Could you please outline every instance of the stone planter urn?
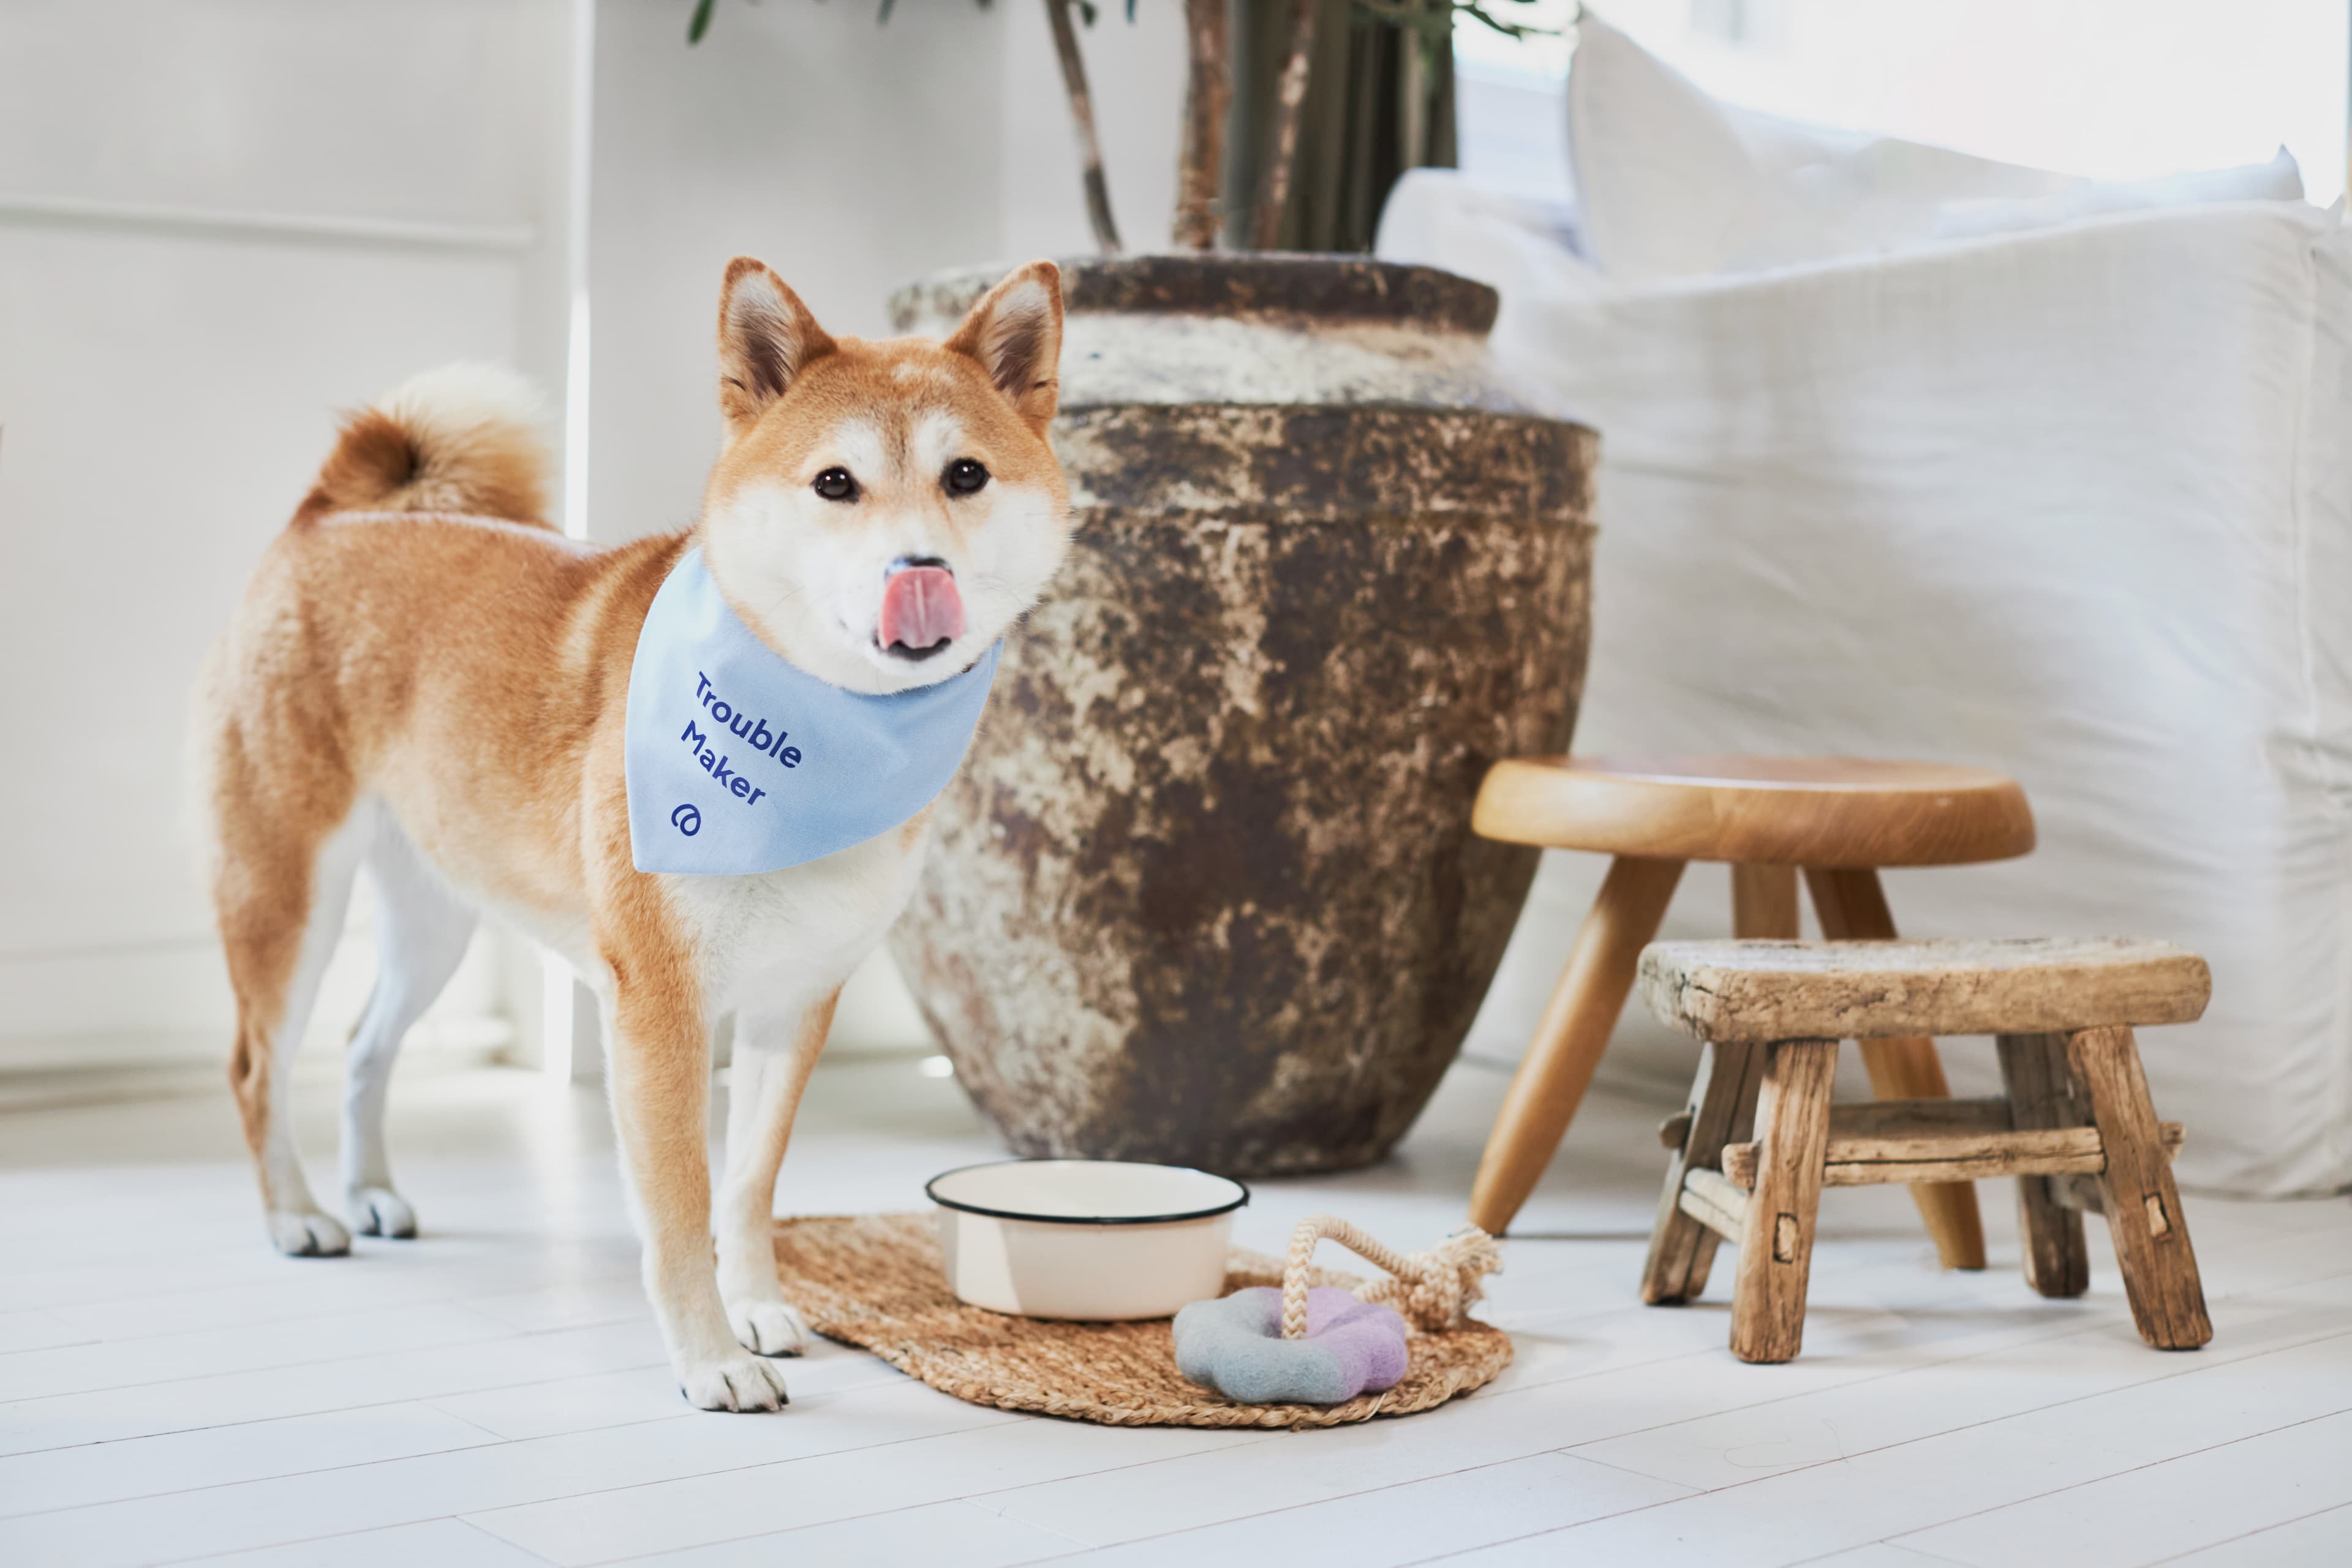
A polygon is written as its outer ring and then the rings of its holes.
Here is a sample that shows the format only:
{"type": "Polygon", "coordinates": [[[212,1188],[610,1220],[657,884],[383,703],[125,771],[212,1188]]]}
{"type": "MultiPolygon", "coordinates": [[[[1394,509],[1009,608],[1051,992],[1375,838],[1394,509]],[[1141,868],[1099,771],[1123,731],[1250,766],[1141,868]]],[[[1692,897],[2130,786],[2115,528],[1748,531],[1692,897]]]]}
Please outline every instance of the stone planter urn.
{"type": "MultiPolygon", "coordinates": [[[[1485,351],[1497,298],[1487,287],[1437,270],[1344,258],[1238,254],[1082,260],[1066,265],[1066,329],[1055,442],[1071,485],[1076,535],[1068,566],[1008,646],[990,709],[961,773],[934,808],[934,847],[891,950],[961,1081],[1018,1153],[1173,1162],[1239,1175],[1340,1170],[1378,1160],[1411,1125],[1458,1050],[1520,911],[1538,852],[1475,837],[1470,811],[1484,772],[1500,756],[1567,749],[1588,647],[1592,432],[1523,411],[1496,384],[1485,351]]],[[[973,272],[909,288],[892,302],[899,330],[947,331],[995,276],[973,272]]]]}

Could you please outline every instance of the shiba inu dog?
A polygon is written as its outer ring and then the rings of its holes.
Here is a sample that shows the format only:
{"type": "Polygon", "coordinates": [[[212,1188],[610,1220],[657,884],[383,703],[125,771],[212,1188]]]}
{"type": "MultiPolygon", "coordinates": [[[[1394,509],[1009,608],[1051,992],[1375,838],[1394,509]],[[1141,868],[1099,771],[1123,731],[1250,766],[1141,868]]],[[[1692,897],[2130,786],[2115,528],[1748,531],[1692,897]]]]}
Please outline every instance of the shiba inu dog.
{"type": "MultiPolygon", "coordinates": [[[[1067,491],[1045,437],[1056,403],[1063,307],[1057,269],[1037,261],[1005,277],[946,341],[832,338],[771,269],[739,258],[726,270],[717,334],[724,443],[692,529],[602,549],[566,539],[546,523],[543,452],[528,389],[505,373],[465,366],[425,374],[347,420],[310,494],[268,551],[200,686],[197,720],[215,850],[214,898],[240,1017],[229,1071],[274,1244],[289,1256],[345,1254],[351,1234],[315,1202],[290,1135],[289,1071],[362,862],[380,890],[380,975],[350,1048],[340,1163],[348,1225],[367,1235],[413,1237],[417,1220],[392,1183],[381,1129],[386,1082],[404,1034],[445,986],[486,909],[567,958],[601,999],[613,1112],[644,1247],[644,1279],[686,1398],[709,1410],[775,1410],[785,1396],[772,1357],[798,1352],[806,1330],[779,1289],[769,1229],[776,1173],[842,983],[904,907],[925,847],[928,806],[879,835],[784,869],[733,876],[648,873],[633,855],[624,745],[633,667],[650,605],[692,552],[739,624],[796,671],[847,694],[909,693],[969,671],[1045,588],[1068,548],[1067,491]],[[710,1029],[730,1012],[737,1021],[724,1170],[714,1199],[706,1150],[710,1029]]],[[[753,754],[762,769],[801,765],[800,736],[723,732],[709,692],[696,721],[735,748],[720,805],[756,808],[732,772],[753,754]]]]}

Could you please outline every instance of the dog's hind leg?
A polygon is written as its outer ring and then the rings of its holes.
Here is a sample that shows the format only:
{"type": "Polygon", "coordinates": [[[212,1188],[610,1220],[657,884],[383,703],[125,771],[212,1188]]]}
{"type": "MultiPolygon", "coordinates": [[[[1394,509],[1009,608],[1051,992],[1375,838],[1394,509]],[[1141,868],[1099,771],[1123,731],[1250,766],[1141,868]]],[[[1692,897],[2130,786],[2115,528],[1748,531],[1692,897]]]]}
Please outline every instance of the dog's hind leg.
{"type": "Polygon", "coordinates": [[[461,901],[387,812],[381,812],[367,862],[377,895],[378,973],[367,1005],[352,1034],[347,1057],[341,1144],[341,1169],[347,1218],[357,1233],[405,1239],[417,1234],[415,1211],[394,1188],[383,1131],[389,1079],[404,1036],[445,988],[465,955],[476,923],[475,913],[461,901]]]}
{"type": "Polygon", "coordinates": [[[719,1285],[730,1326],[740,1344],[763,1355],[797,1355],[806,1347],[807,1326],[781,1293],[772,1239],[774,1187],[802,1094],[824,1046],[838,996],[837,989],[805,1012],[739,1013],[729,1079],[729,1107],[725,1167],[715,1210],[719,1285]]]}
{"type": "Polygon", "coordinates": [[[308,843],[265,810],[228,826],[215,891],[226,953],[240,1016],[229,1074],[258,1175],[271,1239],[289,1256],[334,1256],[349,1251],[346,1227],[317,1207],[295,1144],[289,1105],[290,1072],[327,967],[340,937],[357,867],[369,837],[371,814],[362,806],[322,837],[308,843]]]}

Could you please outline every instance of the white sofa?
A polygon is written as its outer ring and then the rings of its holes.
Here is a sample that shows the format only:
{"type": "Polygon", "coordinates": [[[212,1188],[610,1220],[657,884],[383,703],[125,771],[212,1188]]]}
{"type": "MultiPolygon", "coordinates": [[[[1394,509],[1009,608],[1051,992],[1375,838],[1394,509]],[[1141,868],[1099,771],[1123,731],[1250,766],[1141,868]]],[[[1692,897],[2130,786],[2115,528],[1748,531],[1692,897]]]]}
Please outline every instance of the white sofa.
{"type": "MultiPolygon", "coordinates": [[[[2190,1130],[2179,1169],[2193,1186],[2278,1197],[2352,1188],[2352,244],[2337,216],[2289,201],[2238,202],[2106,214],[2034,230],[1701,278],[1617,279],[1570,253],[1555,213],[1433,171],[1401,186],[1383,226],[1381,253],[1484,276],[1505,294],[1495,348],[1534,405],[1585,419],[1602,432],[1595,646],[1577,746],[1593,751],[1839,752],[1978,762],[2015,774],[2032,796],[2042,842],[2032,858],[1991,867],[1891,874],[1890,899],[1909,934],[2137,933],[2174,939],[2209,956],[2216,992],[2201,1024],[2148,1032],[2142,1044],[2159,1105],[2190,1130]]],[[[1470,1048],[1497,1054],[1521,1049],[1601,869],[1594,858],[1551,855],[1470,1048]]],[[[1630,1017],[1606,1071],[1666,1080],[1687,1072],[1689,1052],[1630,1017]]],[[[1667,932],[1728,929],[1717,878],[1686,889],[1667,932]]],[[[1945,1052],[1958,1085],[1991,1086],[1991,1051],[1958,1044],[1945,1052]]]]}

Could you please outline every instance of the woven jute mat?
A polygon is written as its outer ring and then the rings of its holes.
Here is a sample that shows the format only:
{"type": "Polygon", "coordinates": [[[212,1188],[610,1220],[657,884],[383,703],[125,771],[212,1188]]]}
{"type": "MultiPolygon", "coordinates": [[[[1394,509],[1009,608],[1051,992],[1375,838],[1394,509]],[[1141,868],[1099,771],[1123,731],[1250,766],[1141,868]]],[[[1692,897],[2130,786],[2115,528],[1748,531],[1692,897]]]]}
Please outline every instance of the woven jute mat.
{"type": "MultiPolygon", "coordinates": [[[[1395,1387],[1332,1406],[1238,1404],[1184,1378],[1175,1366],[1169,1320],[1116,1323],[1078,1323],[1005,1316],[961,1304],[946,1287],[934,1216],[928,1214],[798,1218],[778,1223],[775,1247],[783,1293],[819,1334],[860,1346],[937,1389],[971,1403],[1118,1426],[1316,1427],[1423,1411],[1486,1384],[1509,1363],[1513,1351],[1507,1332],[1474,1321],[1461,1328],[1412,1338],[1408,1371],[1395,1387]]],[[[1281,1282],[1279,1261],[1237,1251],[1229,1268],[1227,1289],[1281,1282]]],[[[1317,1269],[1314,1283],[1353,1286],[1354,1277],[1317,1269]]]]}

